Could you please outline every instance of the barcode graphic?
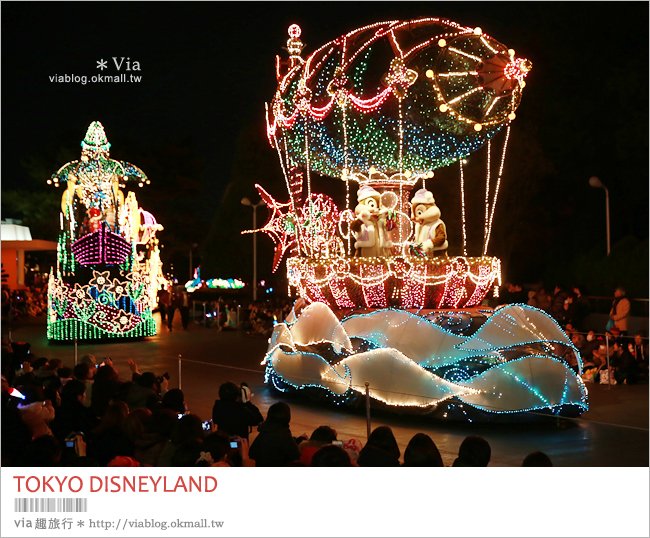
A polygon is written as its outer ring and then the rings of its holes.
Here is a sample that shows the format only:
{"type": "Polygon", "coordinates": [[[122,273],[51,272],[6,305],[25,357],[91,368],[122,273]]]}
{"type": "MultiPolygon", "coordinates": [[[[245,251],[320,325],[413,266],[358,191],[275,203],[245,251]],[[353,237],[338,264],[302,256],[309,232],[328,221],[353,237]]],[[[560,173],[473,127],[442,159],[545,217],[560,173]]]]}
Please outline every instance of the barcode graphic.
{"type": "Polygon", "coordinates": [[[87,498],[15,498],[15,512],[87,512],[87,498]]]}

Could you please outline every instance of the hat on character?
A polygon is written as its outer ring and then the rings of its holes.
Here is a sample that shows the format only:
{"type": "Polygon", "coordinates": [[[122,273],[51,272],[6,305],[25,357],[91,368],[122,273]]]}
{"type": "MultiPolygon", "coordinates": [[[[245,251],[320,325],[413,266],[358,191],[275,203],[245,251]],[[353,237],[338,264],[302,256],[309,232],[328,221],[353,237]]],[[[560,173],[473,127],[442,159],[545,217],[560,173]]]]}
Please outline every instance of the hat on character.
{"type": "Polygon", "coordinates": [[[364,185],[359,188],[357,196],[358,202],[360,202],[365,199],[371,197],[380,197],[380,194],[373,188],[368,185],[364,185]]]}
{"type": "Polygon", "coordinates": [[[432,193],[424,188],[422,188],[415,193],[414,197],[411,201],[411,205],[422,204],[434,204],[435,200],[432,193]]]}

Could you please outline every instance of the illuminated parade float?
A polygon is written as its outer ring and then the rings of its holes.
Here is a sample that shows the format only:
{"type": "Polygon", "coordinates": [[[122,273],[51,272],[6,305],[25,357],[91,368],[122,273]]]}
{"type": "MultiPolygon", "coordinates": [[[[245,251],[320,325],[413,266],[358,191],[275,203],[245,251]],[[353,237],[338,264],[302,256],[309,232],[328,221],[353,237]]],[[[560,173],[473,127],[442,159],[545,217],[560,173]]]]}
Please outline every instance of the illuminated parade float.
{"type": "Polygon", "coordinates": [[[470,419],[532,411],[575,416],[587,409],[587,390],[569,364],[582,365],[579,353],[557,323],[544,312],[524,305],[511,305],[494,310],[480,305],[501,283],[500,260],[487,254],[512,123],[532,64],[476,28],[467,28],[443,19],[381,22],[358,29],[327,43],[304,59],[300,27],[289,27],[288,60],[276,58],[277,92],[266,108],[268,141],[278,154],[288,193],[287,202],[277,201],[257,185],[271,218],[261,230],[270,235],[275,244],[274,271],[287,253],[288,284],[301,296],[288,320],[275,326],[264,362],[267,382],[282,391],[300,391],[351,404],[368,389],[371,399],[386,406],[470,419]],[[480,148],[486,148],[485,215],[482,253],[471,257],[467,253],[463,159],[480,148]],[[459,173],[463,245],[449,245],[447,230],[434,195],[434,170],[452,166],[459,173]],[[338,207],[329,195],[311,190],[313,177],[345,188],[345,207],[338,207]],[[449,249],[463,255],[450,257],[449,249]]]}
{"type": "Polygon", "coordinates": [[[67,164],[57,171],[48,182],[58,187],[64,181],[66,185],[61,201],[60,228],[56,271],[51,271],[48,289],[48,318],[47,335],[50,340],[77,340],[150,336],[156,334],[156,325],[152,315],[159,285],[164,283],[156,232],[164,229],[150,213],[139,207],[133,190],[125,196],[123,191],[129,183],[137,183],[141,187],[151,182],[141,170],[132,164],[108,158],[110,146],[101,123],[92,122],[82,143],[81,159],[67,164]]]}

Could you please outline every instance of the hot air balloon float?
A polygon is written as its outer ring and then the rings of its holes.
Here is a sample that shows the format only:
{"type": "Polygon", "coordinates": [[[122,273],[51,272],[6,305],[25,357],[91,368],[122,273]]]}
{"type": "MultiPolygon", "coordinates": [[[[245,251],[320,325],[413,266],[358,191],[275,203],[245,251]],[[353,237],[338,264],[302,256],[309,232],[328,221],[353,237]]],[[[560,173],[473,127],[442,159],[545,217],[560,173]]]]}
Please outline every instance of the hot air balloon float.
{"type": "Polygon", "coordinates": [[[299,391],[351,405],[367,392],[375,405],[472,420],[539,413],[576,416],[587,409],[587,391],[571,365],[582,367],[579,352],[556,322],[544,312],[524,305],[510,305],[493,310],[480,304],[501,283],[500,260],[487,254],[510,133],[532,63],[477,28],[468,28],[447,20],[426,18],[384,22],[362,27],[325,44],[304,58],[300,27],[291,25],[287,42],[288,60],[276,57],[277,92],[266,108],[268,141],[278,154],[288,193],[287,201],[277,201],[257,184],[271,218],[262,229],[275,243],[274,271],[285,256],[289,284],[300,296],[287,320],[275,326],[265,358],[266,382],[281,391],[299,391]],[[487,145],[483,251],[468,257],[465,224],[463,158],[487,145]],[[458,173],[462,205],[462,245],[450,245],[444,220],[444,200],[435,200],[435,170],[454,166],[458,173]],[[346,207],[338,207],[328,194],[312,191],[312,175],[346,187],[346,207]],[[450,249],[463,255],[449,256],[450,249]]]}
{"type": "Polygon", "coordinates": [[[162,270],[156,233],[163,228],[150,213],[140,208],[133,190],[124,195],[127,184],[137,183],[140,188],[151,183],[142,170],[132,164],[108,158],[110,146],[101,123],[92,122],[82,143],[81,159],[68,163],[59,169],[47,182],[57,187],[63,182],[67,185],[62,196],[56,274],[51,270],[48,289],[48,339],[56,341],[150,336],[156,334],[156,325],[152,313],[159,287],[167,284],[162,270]]]}

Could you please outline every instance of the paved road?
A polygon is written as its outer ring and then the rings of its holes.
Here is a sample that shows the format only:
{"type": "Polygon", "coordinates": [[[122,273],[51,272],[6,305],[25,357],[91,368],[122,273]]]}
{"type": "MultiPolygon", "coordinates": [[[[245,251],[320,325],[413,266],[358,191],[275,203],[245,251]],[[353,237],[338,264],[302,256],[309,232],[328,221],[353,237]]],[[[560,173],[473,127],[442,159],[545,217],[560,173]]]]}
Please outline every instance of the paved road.
{"type": "MultiPolygon", "coordinates": [[[[648,385],[607,387],[589,385],[591,410],[579,420],[548,419],[539,424],[503,424],[449,423],[424,416],[406,416],[378,410],[372,410],[372,426],[387,425],[393,429],[402,452],[415,432],[425,432],[434,439],[447,466],[452,464],[462,440],[469,434],[484,436],[492,446],[492,466],[518,466],[528,453],[537,450],[546,452],[556,466],[649,466],[648,419],[648,385]]],[[[189,408],[205,420],[211,416],[211,409],[220,384],[228,379],[236,382],[247,381],[255,395],[253,399],[264,415],[271,404],[279,400],[286,400],[292,408],[292,430],[295,435],[312,432],[317,426],[326,424],[336,429],[340,438],[354,437],[366,442],[366,424],[364,411],[313,403],[278,393],[264,385],[262,360],[267,344],[264,338],[248,336],[241,332],[220,332],[193,324],[184,332],[177,315],[173,332],[163,329],[158,335],[139,342],[96,343],[78,345],[78,357],[91,352],[98,358],[111,357],[124,379],[130,374],[125,360],[132,358],[138,362],[141,371],[168,372],[171,378],[170,387],[178,386],[178,354],[182,355],[182,386],[189,408]]],[[[58,357],[71,366],[74,360],[74,345],[48,344],[43,319],[12,328],[13,341],[30,341],[35,356],[58,357]]],[[[2,326],[3,337],[7,335],[7,327],[2,326]]]]}

